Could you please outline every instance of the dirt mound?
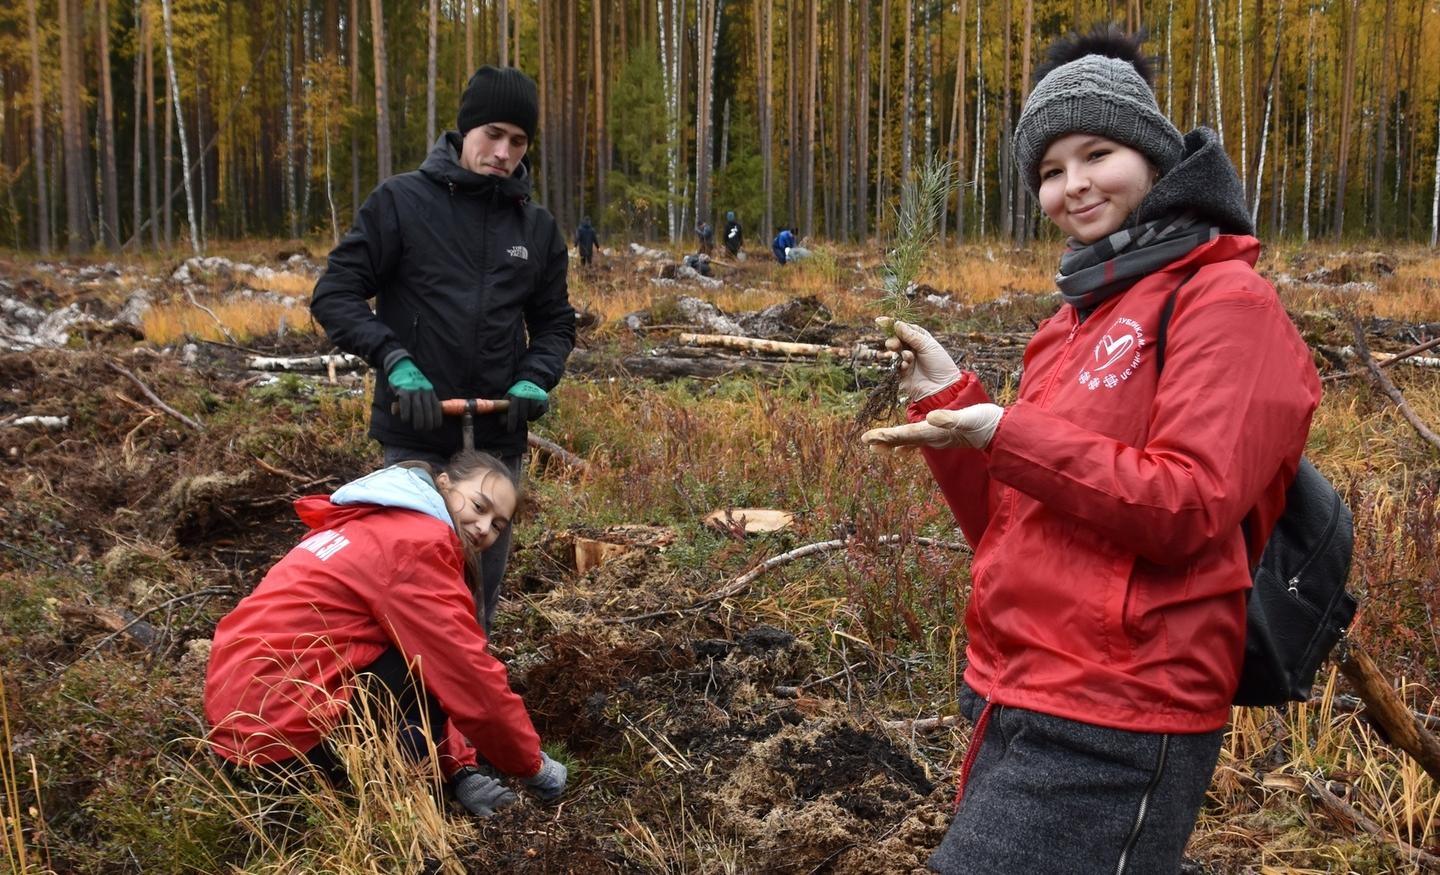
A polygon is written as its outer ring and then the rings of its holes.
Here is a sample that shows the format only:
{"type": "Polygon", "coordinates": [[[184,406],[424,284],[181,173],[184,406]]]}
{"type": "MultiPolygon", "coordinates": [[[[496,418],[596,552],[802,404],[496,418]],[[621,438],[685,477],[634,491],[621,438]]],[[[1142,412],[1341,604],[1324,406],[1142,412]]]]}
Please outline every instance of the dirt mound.
{"type": "Polygon", "coordinates": [[[821,720],[783,729],[772,738],[752,747],[732,769],[728,778],[711,796],[729,826],[742,836],[753,857],[763,859],[765,872],[904,872],[923,868],[925,850],[936,846],[947,822],[934,786],[920,766],[887,739],[842,719],[821,720]],[[905,839],[887,846],[880,842],[903,828],[905,839]]]}

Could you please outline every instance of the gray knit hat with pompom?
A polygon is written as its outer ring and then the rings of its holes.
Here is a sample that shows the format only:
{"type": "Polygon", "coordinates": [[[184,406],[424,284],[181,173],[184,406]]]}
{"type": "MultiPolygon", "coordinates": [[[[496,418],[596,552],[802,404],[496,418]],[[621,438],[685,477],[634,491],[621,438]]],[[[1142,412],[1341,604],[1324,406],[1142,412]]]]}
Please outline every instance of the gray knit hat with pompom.
{"type": "Polygon", "coordinates": [[[1160,110],[1150,83],[1131,59],[1089,53],[1055,67],[1043,75],[1026,100],[1015,131],[1014,154],[1024,182],[1033,195],[1038,195],[1039,181],[1038,168],[1049,145],[1065,135],[1080,133],[1099,135],[1134,148],[1148,158],[1163,176],[1181,160],[1184,147],[1182,135],[1160,110]]]}

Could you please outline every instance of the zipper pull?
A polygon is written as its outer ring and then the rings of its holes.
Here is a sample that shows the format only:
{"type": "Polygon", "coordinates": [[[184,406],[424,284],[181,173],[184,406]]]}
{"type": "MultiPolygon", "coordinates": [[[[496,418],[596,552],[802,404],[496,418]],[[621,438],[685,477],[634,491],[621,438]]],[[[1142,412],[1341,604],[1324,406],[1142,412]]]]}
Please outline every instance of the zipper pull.
{"type": "Polygon", "coordinates": [[[455,194],[455,185],[453,180],[447,180],[448,187],[450,196],[453,198],[455,194]]]}

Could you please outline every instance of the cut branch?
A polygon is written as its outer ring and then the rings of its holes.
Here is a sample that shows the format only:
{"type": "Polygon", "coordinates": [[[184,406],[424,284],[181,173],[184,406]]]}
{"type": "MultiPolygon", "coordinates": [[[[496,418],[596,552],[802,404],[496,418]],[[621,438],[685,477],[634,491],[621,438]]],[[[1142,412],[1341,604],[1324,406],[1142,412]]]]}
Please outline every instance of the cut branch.
{"type": "MultiPolygon", "coordinates": [[[[741,594],[764,573],[802,558],[845,548],[852,543],[851,539],[835,539],[806,545],[765,560],[754,568],[738,576],[711,594],[686,606],[637,615],[605,619],[606,624],[634,622],[696,611],[715,603],[741,594]]],[[[922,546],[968,551],[970,547],[962,542],[949,542],[927,537],[915,537],[908,540],[922,546]]],[[[901,535],[883,535],[876,540],[878,544],[886,545],[898,543],[903,540],[901,535]]]]}
{"type": "Polygon", "coordinates": [[[917,734],[925,734],[953,726],[964,719],[957,715],[885,721],[883,725],[888,729],[896,731],[917,734]]]}
{"type": "MultiPolygon", "coordinates": [[[[1440,450],[1440,437],[1425,424],[1407,403],[1403,395],[1373,360],[1365,339],[1365,330],[1358,316],[1352,316],[1352,326],[1355,337],[1357,350],[1362,360],[1366,362],[1372,381],[1394,401],[1403,416],[1420,435],[1425,440],[1440,450]]],[[[1433,774],[1440,781],[1440,775],[1433,774]]]]}
{"type": "Polygon", "coordinates": [[[555,443],[532,432],[527,437],[527,445],[560,461],[567,466],[581,473],[588,473],[590,465],[586,460],[555,443]]]}
{"type": "Polygon", "coordinates": [[[142,381],[132,372],[115,362],[107,359],[106,363],[111,369],[124,376],[137,386],[149,400],[167,414],[175,418],[195,430],[204,431],[203,426],[197,421],[178,411],[164,402],[142,381]]]}
{"type": "Polygon", "coordinates": [[[715,347],[747,351],[761,352],[791,356],[818,357],[827,355],[863,361],[889,361],[895,359],[896,353],[886,350],[875,350],[858,344],[853,347],[845,347],[780,341],[731,335],[681,333],[677,342],[686,345],[704,347],[715,347]]]}
{"type": "Polygon", "coordinates": [[[195,307],[210,316],[219,329],[232,344],[238,345],[237,339],[229,329],[213,310],[202,304],[198,300],[191,289],[187,285],[185,292],[188,300],[195,307]]]}
{"type": "Polygon", "coordinates": [[[1357,829],[1370,835],[1383,844],[1392,848],[1421,870],[1440,873],[1440,858],[1387,833],[1380,825],[1346,802],[1329,789],[1319,775],[1271,774],[1265,776],[1263,786],[1284,788],[1296,792],[1303,793],[1316,803],[1321,810],[1350,829],[1357,829]]]}

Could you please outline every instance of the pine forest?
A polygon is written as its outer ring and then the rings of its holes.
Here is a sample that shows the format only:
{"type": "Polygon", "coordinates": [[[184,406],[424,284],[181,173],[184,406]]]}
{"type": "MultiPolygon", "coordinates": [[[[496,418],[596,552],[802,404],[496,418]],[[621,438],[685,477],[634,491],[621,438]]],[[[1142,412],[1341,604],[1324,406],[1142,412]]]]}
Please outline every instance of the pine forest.
{"type": "Polygon", "coordinates": [[[454,110],[469,74],[481,63],[518,65],[541,84],[541,123],[532,159],[539,199],[571,230],[586,213],[603,229],[640,239],[677,241],[702,218],[713,223],[729,209],[766,234],[782,223],[817,238],[841,241],[891,235],[902,182],[930,155],[956,163],[959,184],[949,198],[942,232],[948,240],[1001,236],[1022,243],[1043,225],[1015,172],[1008,141],[1043,46],[1064,31],[1110,20],[1149,34],[1147,49],[1161,59],[1155,90],[1162,108],[1184,130],[1203,124],[1220,133],[1264,236],[1301,240],[1363,237],[1434,241],[1440,168],[1440,9],[1426,0],[1186,0],[1140,3],[865,0],[555,0],[548,2],[330,0],[238,3],[210,0],[22,0],[0,10],[0,80],[3,84],[3,137],[0,141],[0,242],[22,249],[204,248],[209,239],[343,234],[357,204],[380,178],[417,167],[437,132],[454,127],[454,110]]]}

